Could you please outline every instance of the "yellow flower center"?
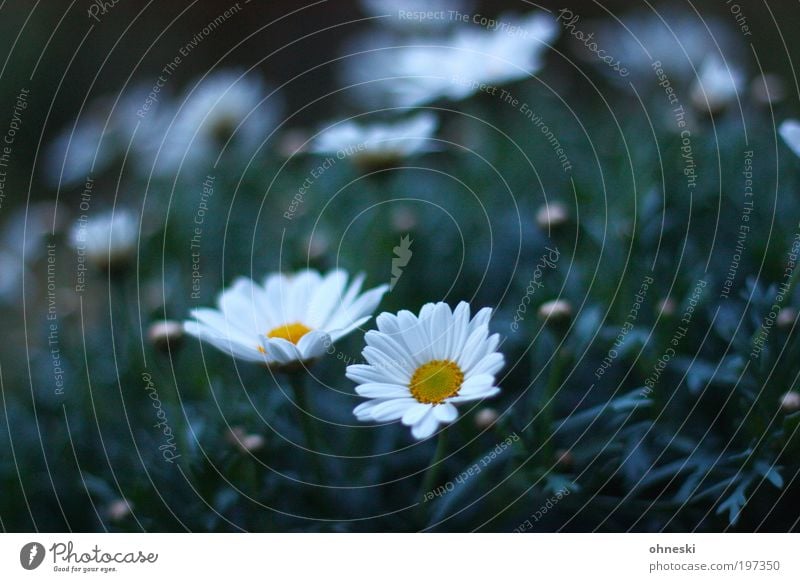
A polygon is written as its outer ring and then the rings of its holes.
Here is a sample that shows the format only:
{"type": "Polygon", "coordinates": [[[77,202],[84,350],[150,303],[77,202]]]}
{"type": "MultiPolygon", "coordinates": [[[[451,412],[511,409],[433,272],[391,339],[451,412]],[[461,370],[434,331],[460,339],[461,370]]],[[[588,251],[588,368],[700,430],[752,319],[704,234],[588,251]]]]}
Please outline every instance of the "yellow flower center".
{"type": "Polygon", "coordinates": [[[449,360],[433,360],[417,368],[411,379],[409,388],[414,398],[422,403],[439,404],[447,398],[453,396],[458,393],[464,380],[464,374],[457,364],[449,360]]]}
{"type": "Polygon", "coordinates": [[[301,338],[312,330],[304,324],[297,322],[294,323],[286,324],[276,327],[267,333],[267,337],[272,338],[282,338],[296,345],[301,338]]]}

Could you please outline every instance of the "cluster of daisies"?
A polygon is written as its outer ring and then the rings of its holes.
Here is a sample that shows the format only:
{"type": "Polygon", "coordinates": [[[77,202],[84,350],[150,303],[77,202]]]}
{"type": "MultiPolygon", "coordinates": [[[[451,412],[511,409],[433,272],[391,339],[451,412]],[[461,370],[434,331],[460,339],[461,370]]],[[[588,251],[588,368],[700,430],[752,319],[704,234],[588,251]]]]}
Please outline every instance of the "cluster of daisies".
{"type": "MultiPolygon", "coordinates": [[[[377,330],[366,331],[363,358],[368,363],[348,366],[346,376],[359,384],[355,391],[368,400],[355,408],[354,413],[359,420],[380,422],[399,421],[410,427],[414,438],[425,439],[435,433],[440,425],[457,419],[456,404],[481,400],[497,394],[496,378],[505,361],[498,351],[499,335],[489,333],[490,309],[486,307],[471,317],[469,303],[461,302],[453,309],[445,303],[427,303],[417,314],[404,310],[396,314],[382,313],[376,318],[377,330]]],[[[389,288],[385,285],[362,291],[364,279],[361,275],[352,281],[346,272],[336,269],[325,276],[310,269],[289,275],[278,273],[268,275],[262,284],[242,277],[219,295],[216,309],[196,309],[191,312],[192,319],[183,323],[185,331],[236,358],[262,364],[273,370],[298,373],[324,355],[331,344],[365,325],[389,288]]]]}

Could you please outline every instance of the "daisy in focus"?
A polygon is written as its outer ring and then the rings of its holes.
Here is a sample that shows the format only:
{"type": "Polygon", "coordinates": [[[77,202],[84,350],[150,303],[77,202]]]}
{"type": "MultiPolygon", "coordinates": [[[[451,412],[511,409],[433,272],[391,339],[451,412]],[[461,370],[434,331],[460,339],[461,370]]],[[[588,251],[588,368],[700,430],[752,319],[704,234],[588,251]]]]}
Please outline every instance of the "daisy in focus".
{"type": "Polygon", "coordinates": [[[432,139],[438,127],[438,120],[432,113],[424,112],[408,119],[392,123],[375,123],[368,125],[362,125],[350,120],[331,125],[320,133],[310,148],[313,153],[352,157],[355,163],[366,168],[377,168],[389,166],[409,156],[438,150],[432,139]]]}
{"type": "Polygon", "coordinates": [[[348,274],[341,270],[335,270],[324,276],[313,270],[304,270],[292,275],[274,273],[267,276],[262,285],[243,277],[236,280],[231,288],[225,290],[218,296],[217,309],[204,308],[191,310],[192,320],[184,322],[184,331],[237,358],[279,368],[308,362],[323,355],[327,347],[368,321],[389,287],[385,284],[361,293],[364,277],[360,276],[348,285],[348,274]]]}
{"type": "Polygon", "coordinates": [[[469,303],[461,302],[453,311],[446,303],[427,303],[417,316],[405,310],[395,315],[383,313],[376,319],[378,329],[367,332],[363,355],[368,364],[347,366],[347,377],[358,383],[357,394],[371,399],[354,408],[354,413],[360,421],[388,422],[398,420],[410,428],[415,439],[424,439],[432,435],[441,424],[453,422],[459,416],[455,404],[480,400],[497,395],[501,391],[496,385],[496,375],[504,366],[504,356],[497,351],[500,335],[489,333],[490,308],[481,309],[471,320],[469,303]]]}

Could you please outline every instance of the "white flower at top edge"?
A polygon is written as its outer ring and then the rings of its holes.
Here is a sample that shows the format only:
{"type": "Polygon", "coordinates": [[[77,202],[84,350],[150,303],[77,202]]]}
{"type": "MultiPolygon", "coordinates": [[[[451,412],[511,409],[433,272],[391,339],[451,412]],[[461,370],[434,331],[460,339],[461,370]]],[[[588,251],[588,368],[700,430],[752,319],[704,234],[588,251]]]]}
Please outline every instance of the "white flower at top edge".
{"type": "Polygon", "coordinates": [[[183,323],[186,332],[237,358],[279,367],[312,360],[323,355],[329,345],[351,332],[368,321],[388,288],[385,284],[361,293],[364,277],[360,276],[348,285],[348,274],[341,270],[335,270],[324,276],[313,270],[304,270],[292,275],[274,273],[267,276],[262,285],[243,277],[236,280],[231,288],[225,290],[218,296],[217,309],[203,308],[190,311],[193,319],[183,323]]]}
{"type": "Polygon", "coordinates": [[[782,122],[779,128],[779,134],[790,149],[798,156],[800,156],[800,121],[793,119],[789,119],[782,122]]]}
{"type": "Polygon", "coordinates": [[[347,366],[347,377],[360,384],[356,389],[357,394],[371,399],[354,408],[354,413],[360,421],[386,422],[399,420],[411,429],[414,438],[423,439],[432,435],[441,424],[454,421],[459,416],[455,404],[485,399],[500,393],[495,377],[504,365],[504,356],[497,351],[499,335],[489,335],[490,308],[481,309],[471,320],[469,303],[462,302],[453,310],[445,303],[427,303],[417,316],[405,309],[396,314],[383,313],[377,317],[377,330],[369,331],[365,336],[367,347],[362,351],[367,364],[347,366]]]}
{"type": "Polygon", "coordinates": [[[490,30],[471,22],[460,26],[451,34],[437,38],[423,37],[403,41],[400,47],[391,38],[380,39],[378,44],[367,39],[361,41],[361,46],[350,46],[347,51],[354,56],[345,59],[344,82],[350,85],[368,102],[401,106],[418,106],[441,99],[461,100],[477,93],[482,85],[491,87],[530,77],[543,67],[543,54],[558,35],[558,25],[550,15],[537,12],[523,17],[504,15],[496,20],[503,26],[490,30]]]}
{"type": "Polygon", "coordinates": [[[375,123],[362,125],[350,120],[331,125],[320,133],[311,146],[311,151],[315,153],[345,156],[351,157],[358,162],[377,160],[395,161],[419,153],[434,151],[439,149],[432,139],[438,126],[438,120],[431,112],[423,112],[407,119],[391,123],[375,123]]]}
{"type": "Polygon", "coordinates": [[[133,212],[126,209],[119,208],[102,214],[90,215],[84,220],[77,221],[72,227],[69,239],[70,245],[78,252],[85,255],[87,259],[96,266],[103,268],[131,258],[136,251],[139,229],[139,217],[133,212]]]}

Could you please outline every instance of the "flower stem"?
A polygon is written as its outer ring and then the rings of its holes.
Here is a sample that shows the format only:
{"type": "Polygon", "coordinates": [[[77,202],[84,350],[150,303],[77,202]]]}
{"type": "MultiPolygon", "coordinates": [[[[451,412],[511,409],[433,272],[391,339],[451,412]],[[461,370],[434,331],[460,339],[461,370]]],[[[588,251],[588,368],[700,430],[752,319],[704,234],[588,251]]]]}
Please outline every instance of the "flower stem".
{"type": "Polygon", "coordinates": [[[431,461],[423,477],[420,490],[416,498],[420,500],[418,508],[420,509],[420,519],[423,524],[425,523],[424,503],[425,495],[433,489],[439,476],[446,448],[446,440],[444,435],[445,431],[441,430],[437,438],[437,445],[431,461]]]}
{"type": "Polygon", "coordinates": [[[305,373],[301,370],[286,373],[293,391],[300,421],[304,434],[306,447],[312,458],[312,465],[316,480],[321,484],[324,479],[324,473],[323,468],[319,454],[319,439],[317,438],[316,425],[313,421],[311,411],[308,402],[306,390],[305,373]]]}

